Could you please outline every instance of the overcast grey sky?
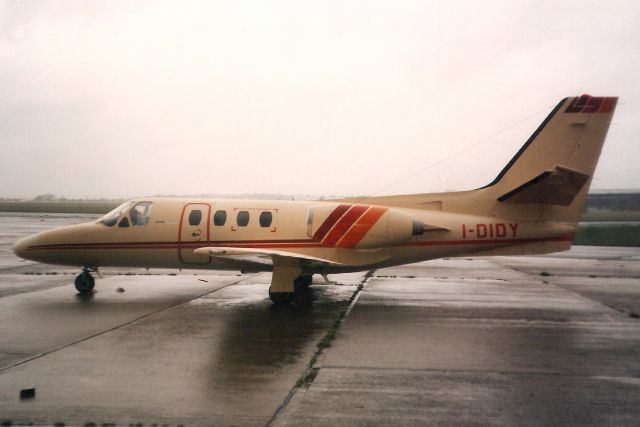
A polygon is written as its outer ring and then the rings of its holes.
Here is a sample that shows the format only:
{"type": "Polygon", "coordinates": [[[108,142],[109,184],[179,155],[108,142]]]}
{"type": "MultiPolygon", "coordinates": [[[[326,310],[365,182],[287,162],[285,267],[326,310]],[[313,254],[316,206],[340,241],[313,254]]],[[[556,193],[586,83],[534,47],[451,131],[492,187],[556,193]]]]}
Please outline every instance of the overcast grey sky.
{"type": "Polygon", "coordinates": [[[148,2],[138,1],[0,1],[0,197],[32,197],[46,192],[68,197],[126,197],[157,194],[246,193],[284,193],[366,195],[443,158],[448,159],[384,191],[385,194],[471,189],[490,182],[560,99],[582,93],[621,97],[592,188],[640,188],[640,3],[636,1],[363,1],[148,2]],[[474,147],[448,158],[468,146],[474,147]]]}

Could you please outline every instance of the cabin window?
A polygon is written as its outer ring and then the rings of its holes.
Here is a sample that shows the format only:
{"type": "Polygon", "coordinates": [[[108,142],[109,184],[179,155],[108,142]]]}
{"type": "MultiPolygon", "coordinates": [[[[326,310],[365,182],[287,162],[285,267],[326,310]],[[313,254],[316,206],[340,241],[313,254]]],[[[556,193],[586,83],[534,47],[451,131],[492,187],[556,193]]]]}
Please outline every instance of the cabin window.
{"type": "Polygon", "coordinates": [[[129,227],[129,222],[128,217],[124,216],[120,221],[118,225],[118,227],[124,228],[129,227]]]}
{"type": "Polygon", "coordinates": [[[249,212],[247,211],[239,211],[237,215],[237,225],[241,227],[244,227],[248,225],[249,221],[249,212]]]}
{"type": "Polygon", "coordinates": [[[227,214],[225,210],[217,210],[214,214],[213,219],[214,225],[217,226],[223,226],[226,222],[227,214]]]}
{"type": "Polygon", "coordinates": [[[131,222],[132,226],[142,226],[146,225],[149,221],[149,217],[151,210],[152,202],[139,202],[130,210],[129,215],[131,222]]]}
{"type": "Polygon", "coordinates": [[[259,217],[259,223],[261,227],[268,227],[272,224],[273,217],[271,212],[262,212],[259,217]]]}
{"type": "Polygon", "coordinates": [[[200,224],[202,217],[202,212],[199,210],[192,210],[189,215],[188,221],[191,226],[196,226],[200,224]]]}

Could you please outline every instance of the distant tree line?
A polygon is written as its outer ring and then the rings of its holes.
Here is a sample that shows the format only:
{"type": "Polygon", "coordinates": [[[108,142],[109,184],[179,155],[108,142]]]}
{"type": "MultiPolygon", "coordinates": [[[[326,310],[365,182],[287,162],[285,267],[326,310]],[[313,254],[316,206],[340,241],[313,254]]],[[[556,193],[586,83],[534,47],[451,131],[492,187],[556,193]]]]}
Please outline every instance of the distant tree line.
{"type": "Polygon", "coordinates": [[[587,194],[587,208],[605,209],[617,211],[635,211],[640,210],[640,193],[604,193],[600,194],[587,194]]]}
{"type": "Polygon", "coordinates": [[[59,197],[54,194],[50,193],[44,193],[46,194],[41,194],[34,197],[31,201],[38,202],[55,202],[78,201],[94,201],[99,202],[112,201],[116,201],[121,199],[112,199],[102,198],[96,199],[84,198],[80,199],[74,198],[59,197]]]}
{"type": "MultiPolygon", "coordinates": [[[[640,211],[640,192],[621,193],[604,193],[588,194],[585,210],[594,209],[603,209],[615,211],[640,211]]],[[[343,198],[346,196],[338,196],[332,195],[325,198],[324,196],[302,195],[264,194],[206,194],[202,195],[189,195],[185,196],[171,195],[169,197],[221,198],[238,199],[260,199],[283,200],[319,200],[343,198]]],[[[117,202],[123,199],[109,199],[105,198],[93,199],[85,198],[79,199],[59,197],[51,193],[46,193],[35,196],[31,201],[35,202],[117,202]]],[[[25,199],[15,198],[0,198],[0,201],[9,202],[25,201],[25,199]]]]}

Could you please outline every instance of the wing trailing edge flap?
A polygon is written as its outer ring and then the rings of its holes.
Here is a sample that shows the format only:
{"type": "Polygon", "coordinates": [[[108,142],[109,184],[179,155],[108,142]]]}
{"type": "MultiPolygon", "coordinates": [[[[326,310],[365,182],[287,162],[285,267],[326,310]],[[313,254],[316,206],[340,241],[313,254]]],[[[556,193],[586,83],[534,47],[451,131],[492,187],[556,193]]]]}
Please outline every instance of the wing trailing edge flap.
{"type": "Polygon", "coordinates": [[[287,264],[291,263],[315,267],[326,266],[343,266],[344,264],[335,261],[287,251],[266,249],[229,247],[203,247],[193,250],[195,254],[236,261],[241,262],[247,262],[264,265],[287,264]]]}
{"type": "Polygon", "coordinates": [[[556,164],[552,170],[544,172],[516,188],[497,198],[499,202],[520,203],[536,203],[554,205],[569,206],[588,180],[589,176],[577,171],[556,164]]]}

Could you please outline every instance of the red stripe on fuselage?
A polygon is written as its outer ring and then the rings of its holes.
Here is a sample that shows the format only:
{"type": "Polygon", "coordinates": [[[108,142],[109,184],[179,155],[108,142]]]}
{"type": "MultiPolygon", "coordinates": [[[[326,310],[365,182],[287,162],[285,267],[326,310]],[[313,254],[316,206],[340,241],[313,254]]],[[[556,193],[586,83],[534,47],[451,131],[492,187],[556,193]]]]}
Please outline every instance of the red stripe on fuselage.
{"type": "Polygon", "coordinates": [[[322,242],[324,246],[334,246],[343,236],[355,222],[369,207],[361,205],[356,205],[351,207],[347,213],[343,216],[322,242]]]}
{"type": "Polygon", "coordinates": [[[322,240],[335,224],[347,211],[352,205],[348,205],[340,205],[334,209],[320,226],[316,232],[313,236],[313,240],[320,241],[322,240]]]}
{"type": "MultiPolygon", "coordinates": [[[[31,246],[26,250],[79,250],[96,249],[100,250],[117,249],[172,249],[185,246],[196,248],[209,246],[232,247],[269,248],[317,248],[325,245],[307,240],[306,243],[299,241],[264,241],[263,243],[249,242],[244,244],[238,243],[229,244],[229,242],[195,242],[178,244],[178,242],[148,242],[95,243],[48,245],[43,245],[31,246]]],[[[391,246],[398,247],[469,245],[467,246],[497,244],[520,244],[550,242],[560,242],[573,241],[574,236],[561,236],[563,237],[539,238],[503,239],[452,240],[434,241],[424,241],[400,243],[391,246]]]]}
{"type": "Polygon", "coordinates": [[[371,207],[344,236],[339,242],[337,246],[344,248],[355,248],[357,245],[378,220],[382,217],[387,210],[387,208],[375,207],[371,207]]]}

